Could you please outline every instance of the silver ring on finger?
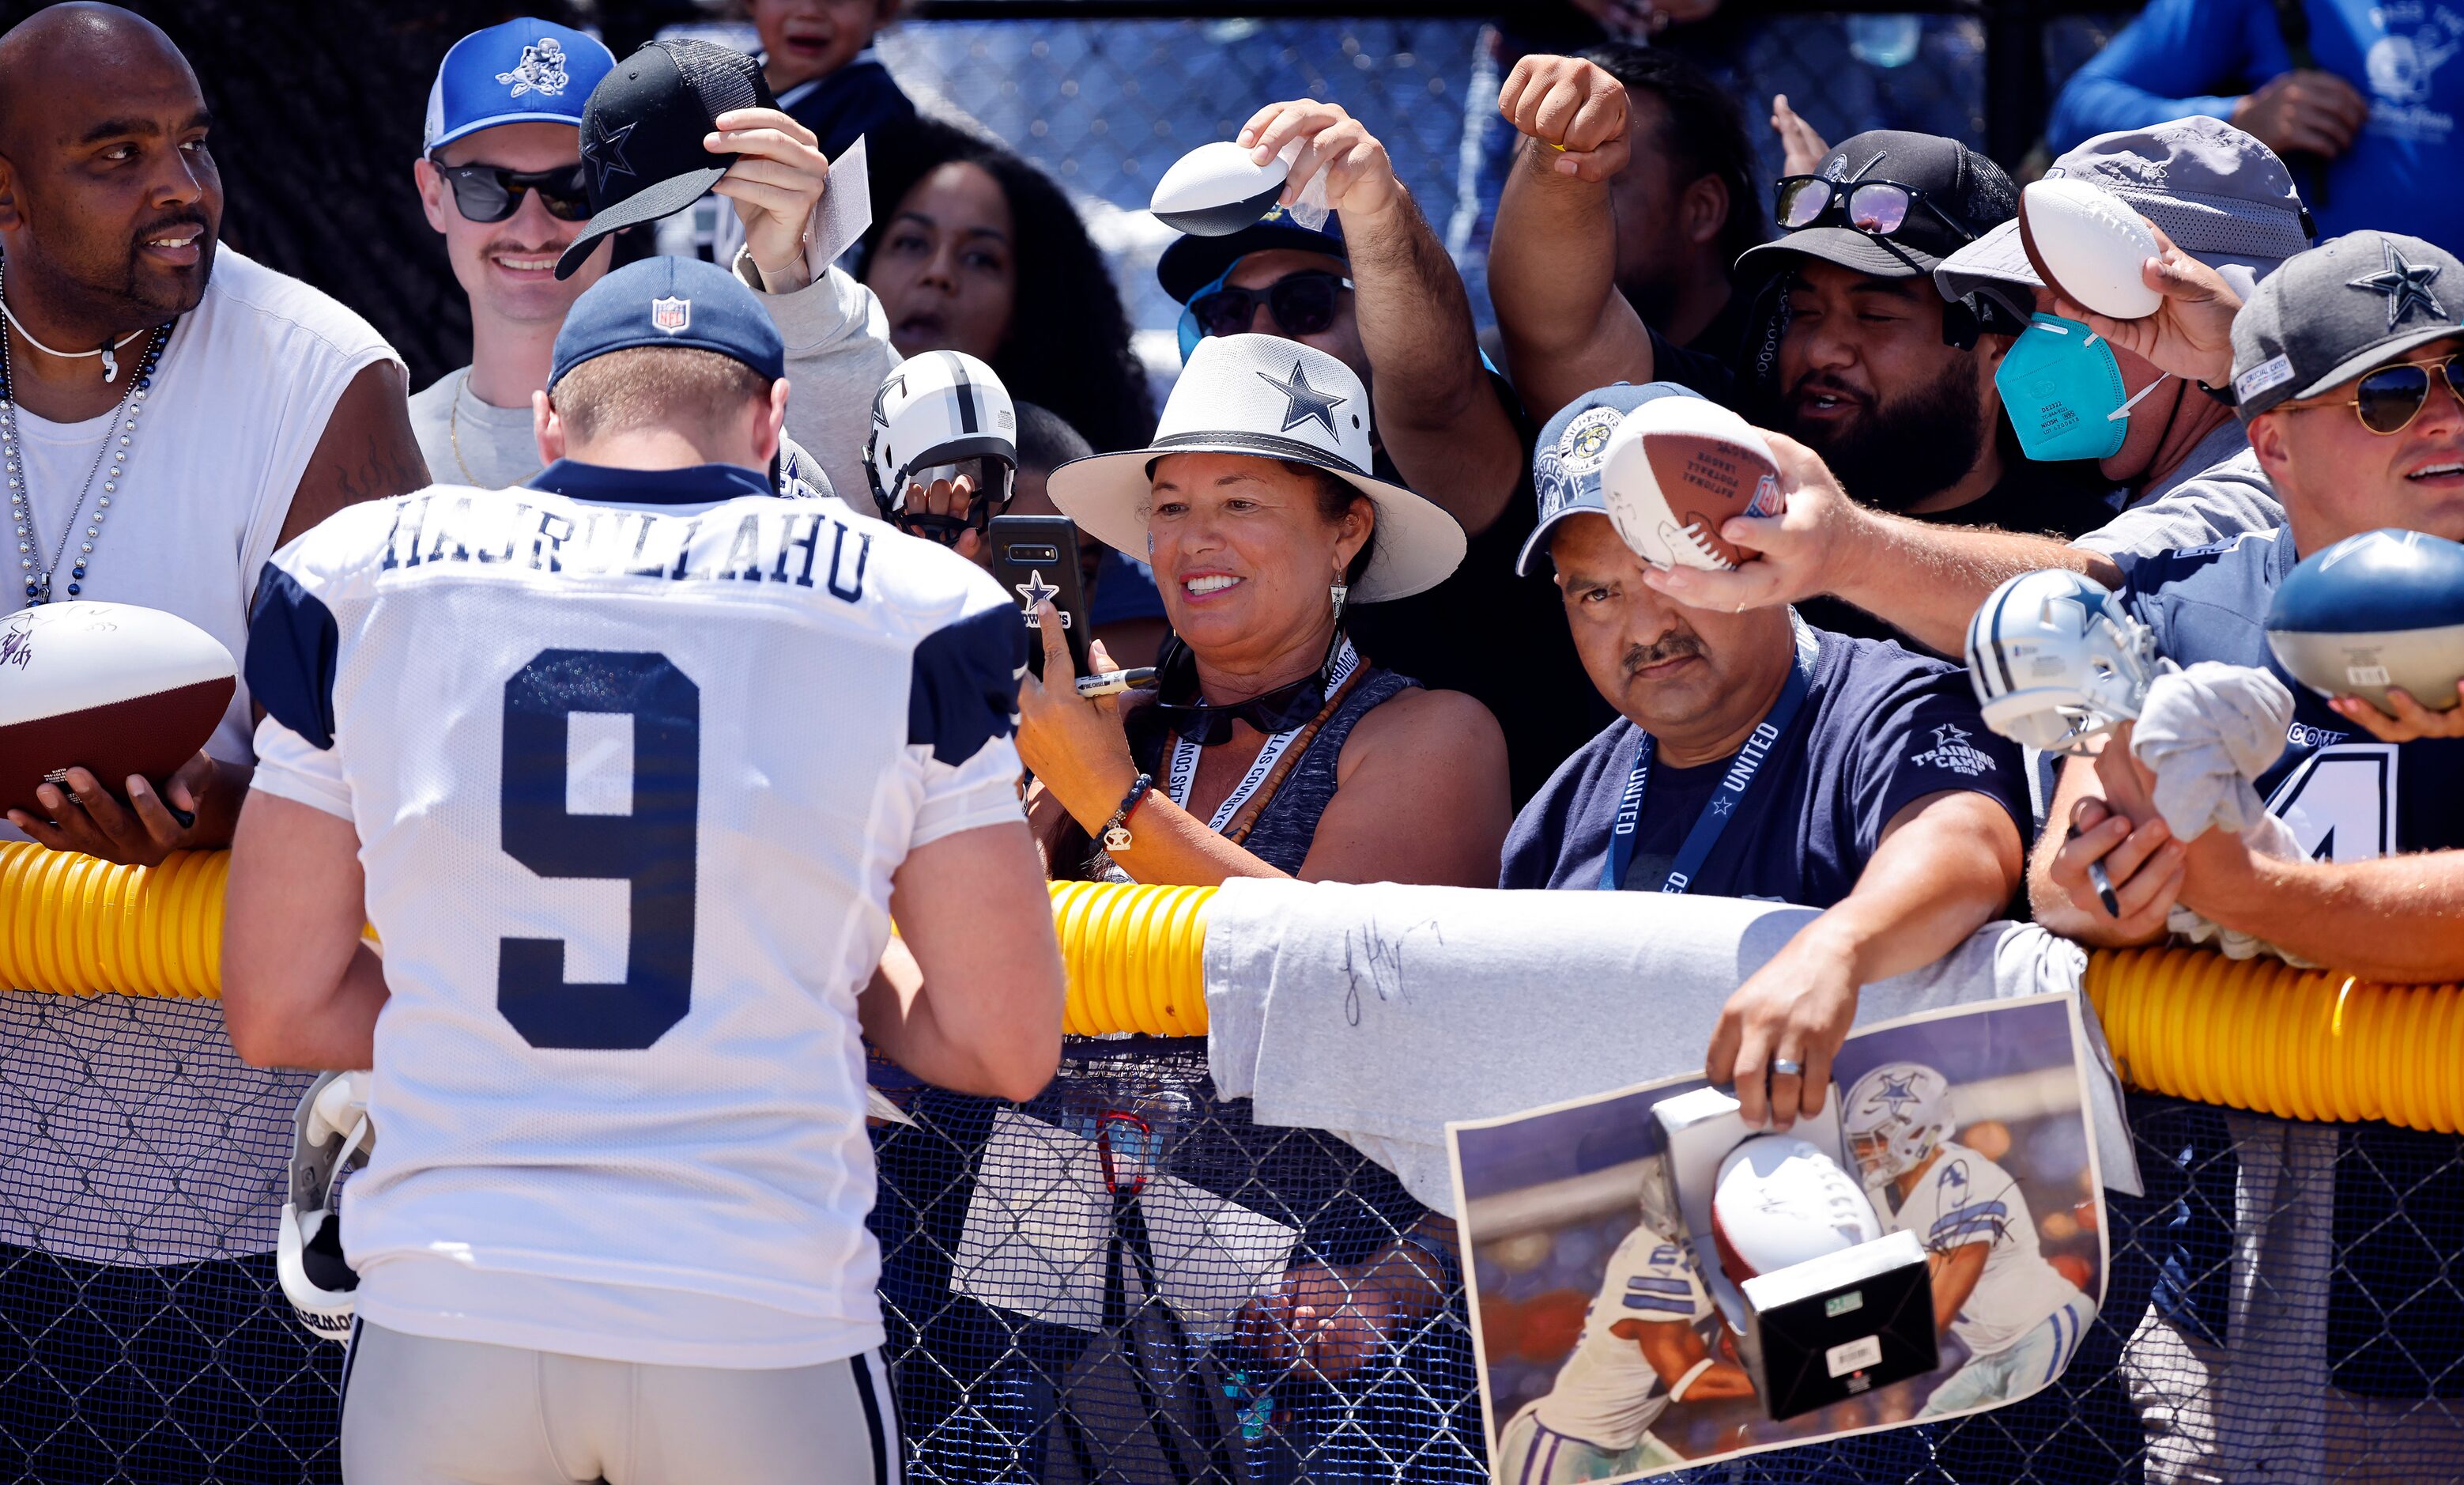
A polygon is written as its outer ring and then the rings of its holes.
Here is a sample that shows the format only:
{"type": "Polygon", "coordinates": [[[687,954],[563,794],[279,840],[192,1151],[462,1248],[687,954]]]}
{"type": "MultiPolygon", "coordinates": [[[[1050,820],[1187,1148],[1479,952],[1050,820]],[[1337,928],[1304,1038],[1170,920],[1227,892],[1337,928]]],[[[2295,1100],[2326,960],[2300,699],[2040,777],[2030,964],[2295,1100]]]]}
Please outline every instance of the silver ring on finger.
{"type": "Polygon", "coordinates": [[[1788,1059],[1773,1059],[1770,1065],[1769,1071],[1771,1076],[1802,1076],[1804,1069],[1800,1063],[1788,1059]]]}

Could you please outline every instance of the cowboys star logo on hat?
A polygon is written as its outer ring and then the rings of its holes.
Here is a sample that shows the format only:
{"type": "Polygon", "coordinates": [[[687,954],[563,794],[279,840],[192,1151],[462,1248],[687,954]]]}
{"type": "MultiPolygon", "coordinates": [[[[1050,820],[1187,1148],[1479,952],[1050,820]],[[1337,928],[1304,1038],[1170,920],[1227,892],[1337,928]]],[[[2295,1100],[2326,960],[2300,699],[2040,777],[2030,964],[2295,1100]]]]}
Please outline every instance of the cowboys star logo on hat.
{"type": "Polygon", "coordinates": [[[520,60],[514,69],[495,75],[496,82],[512,84],[509,97],[518,98],[531,91],[549,97],[561,93],[569,81],[562,44],[553,36],[543,36],[538,42],[524,47],[520,60]]]}
{"type": "Polygon", "coordinates": [[[665,297],[652,300],[649,319],[654,328],[671,335],[681,333],[690,326],[692,303],[689,299],[677,297],[665,297]]]}
{"type": "Polygon", "coordinates": [[[2445,320],[2448,315],[2431,287],[2443,272],[2438,264],[2412,265],[2392,242],[2382,242],[2386,264],[2383,271],[2347,281],[2347,287],[2378,293],[2387,298],[2386,327],[2391,331],[2416,307],[2424,309],[2432,319],[2445,320]]]}
{"type": "Polygon", "coordinates": [[[1338,436],[1332,414],[1334,409],[1350,399],[1338,395],[1319,392],[1309,385],[1304,366],[1296,359],[1286,381],[1280,382],[1263,370],[1258,376],[1288,399],[1280,431],[1287,431],[1312,420],[1322,424],[1330,437],[1338,436]]]}
{"type": "Polygon", "coordinates": [[[633,175],[634,171],[626,157],[625,141],[637,125],[630,123],[612,129],[607,128],[603,119],[592,118],[590,131],[582,147],[581,154],[593,167],[599,188],[605,191],[609,175],[633,175]]]}

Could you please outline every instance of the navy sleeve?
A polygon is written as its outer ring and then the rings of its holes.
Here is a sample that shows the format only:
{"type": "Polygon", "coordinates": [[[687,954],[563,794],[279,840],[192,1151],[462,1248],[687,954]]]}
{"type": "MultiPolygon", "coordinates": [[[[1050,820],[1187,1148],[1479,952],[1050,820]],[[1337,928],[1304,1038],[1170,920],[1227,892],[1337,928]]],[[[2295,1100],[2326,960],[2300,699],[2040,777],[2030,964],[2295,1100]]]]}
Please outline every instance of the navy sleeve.
{"type": "Polygon", "coordinates": [[[1853,779],[1854,823],[1859,875],[1891,819],[1905,806],[1926,795],[1949,791],[1978,792],[1993,799],[2013,817],[2025,851],[2032,834],[2033,813],[2021,748],[1985,727],[1965,672],[1928,664],[1883,690],[1864,712],[1853,779]]]}
{"type": "Polygon", "coordinates": [[[909,708],[909,743],[930,745],[935,759],[954,767],[966,763],[990,740],[1007,736],[1014,730],[1018,688],[1027,656],[1026,632],[1016,608],[1005,603],[966,617],[925,637],[913,654],[909,708]]]}
{"type": "Polygon", "coordinates": [[[287,571],[270,561],[263,568],[251,618],[244,672],[251,698],[273,718],[322,751],[334,745],[335,719],[333,696],[339,647],[338,627],[330,610],[287,571]]]}
{"type": "Polygon", "coordinates": [[[2270,4],[2262,0],[2155,0],[2073,76],[2056,102],[2047,124],[2048,144],[2057,152],[2066,151],[2097,134],[2145,127],[2193,114],[2227,119],[2240,93],[2290,68],[2290,61],[2270,4]]]}

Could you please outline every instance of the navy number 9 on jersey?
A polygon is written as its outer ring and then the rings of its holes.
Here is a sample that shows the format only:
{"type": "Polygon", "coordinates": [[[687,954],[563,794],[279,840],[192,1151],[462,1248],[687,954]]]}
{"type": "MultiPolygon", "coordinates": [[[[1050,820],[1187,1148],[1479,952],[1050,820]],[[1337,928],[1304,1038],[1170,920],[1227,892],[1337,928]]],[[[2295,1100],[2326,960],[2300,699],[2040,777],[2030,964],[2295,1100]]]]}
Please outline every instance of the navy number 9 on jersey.
{"type": "Polygon", "coordinates": [[[699,690],[666,655],[650,653],[547,649],[510,678],[505,685],[502,768],[502,850],[544,878],[625,879],[630,888],[630,930],[625,980],[610,984],[567,984],[562,939],[500,938],[496,1001],[501,1013],[534,1048],[592,1050],[646,1050],[689,1013],[693,962],[699,762],[699,690]],[[568,809],[568,719],[575,713],[624,714],[633,719],[632,809],[628,814],[576,814],[568,809]]]}

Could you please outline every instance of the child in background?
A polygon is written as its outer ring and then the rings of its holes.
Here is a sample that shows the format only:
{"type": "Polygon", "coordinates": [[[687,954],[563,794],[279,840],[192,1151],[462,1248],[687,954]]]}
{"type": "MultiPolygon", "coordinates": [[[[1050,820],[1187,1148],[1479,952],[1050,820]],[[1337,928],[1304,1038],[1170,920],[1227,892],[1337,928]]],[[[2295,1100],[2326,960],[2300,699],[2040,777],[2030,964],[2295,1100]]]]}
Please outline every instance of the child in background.
{"type": "Polygon", "coordinates": [[[875,34],[896,17],[902,0],[749,0],[749,16],[759,37],[762,70],[780,107],[814,131],[824,155],[834,160],[860,136],[915,119],[915,106],[897,85],[871,46],[875,34]]]}

